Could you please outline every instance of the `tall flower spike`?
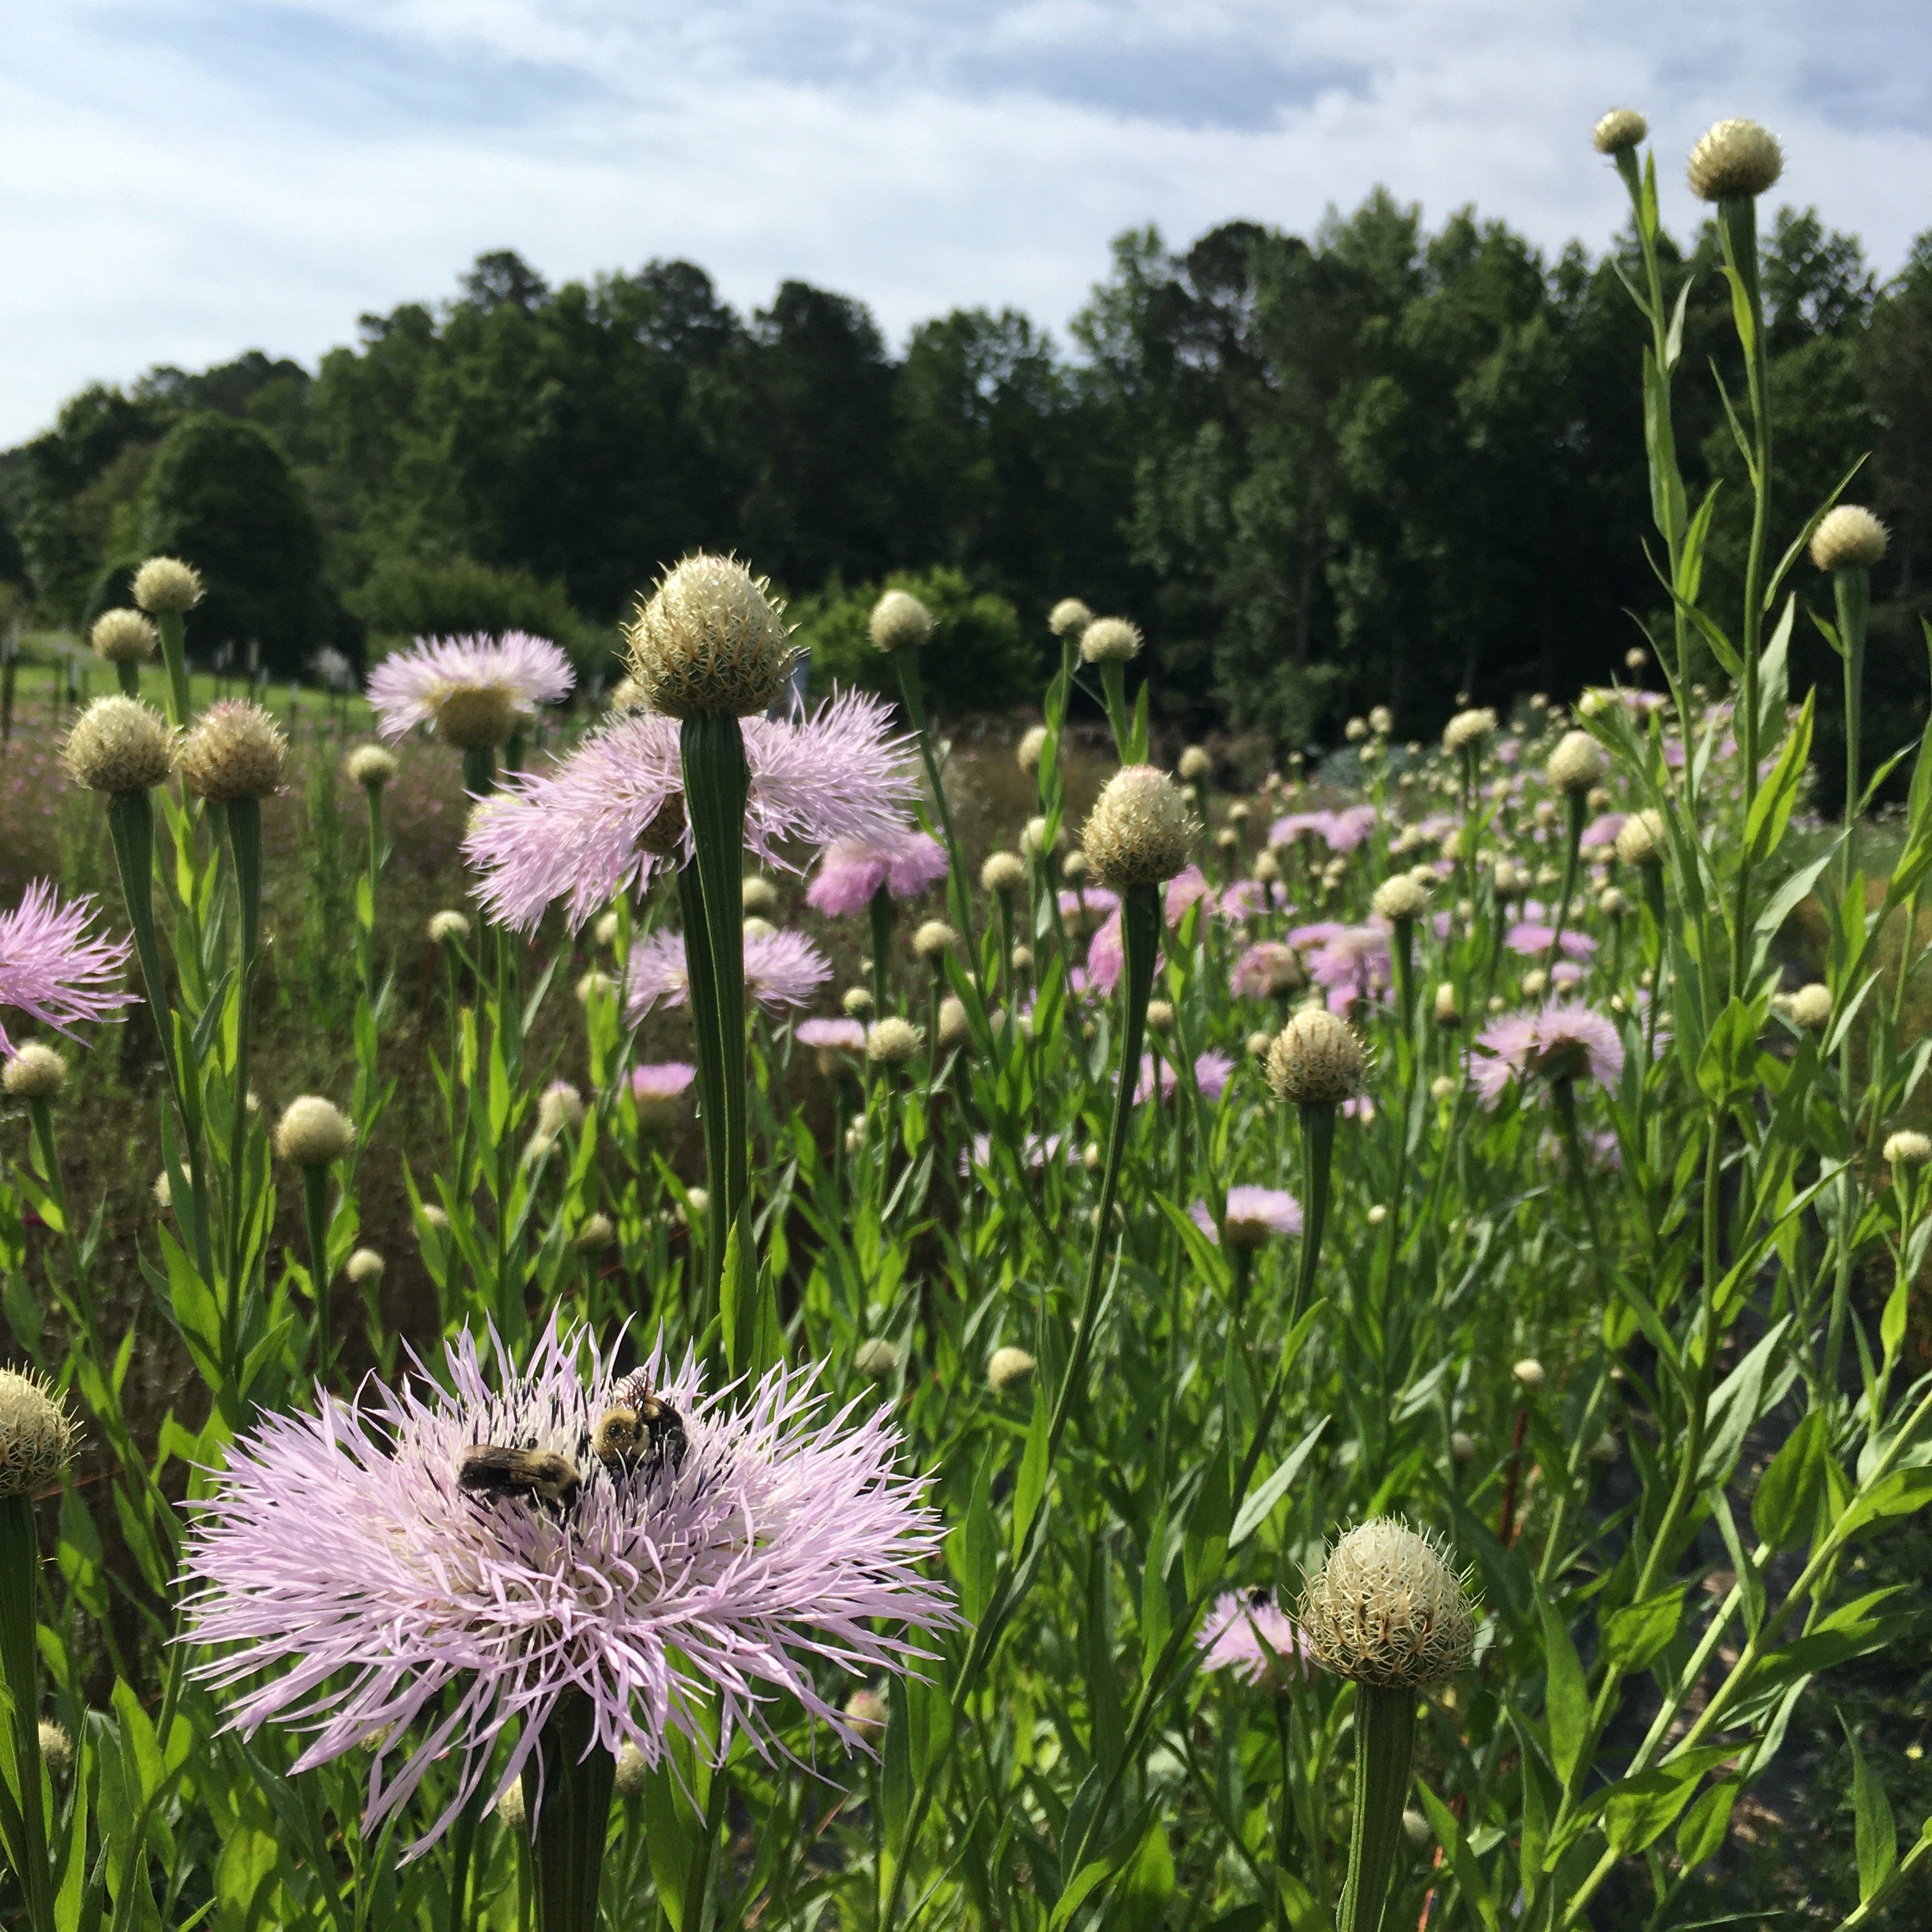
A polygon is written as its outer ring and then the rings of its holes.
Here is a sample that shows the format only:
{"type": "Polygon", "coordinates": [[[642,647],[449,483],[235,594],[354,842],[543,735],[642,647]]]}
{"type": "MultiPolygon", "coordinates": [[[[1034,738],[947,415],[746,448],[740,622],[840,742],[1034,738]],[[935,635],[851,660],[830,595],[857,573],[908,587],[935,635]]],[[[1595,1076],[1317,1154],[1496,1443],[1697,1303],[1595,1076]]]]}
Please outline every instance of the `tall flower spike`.
{"type": "Polygon", "coordinates": [[[589,1700],[591,1742],[615,1757],[628,1743],[655,1766],[675,1732],[715,1762],[742,1729],[768,1757],[784,1751],[766,1713],[773,1697],[793,1700],[851,1748],[862,1740],[820,1682],[826,1666],[861,1678],[919,1657],[910,1633],[956,1623],[948,1593],[921,1574],[942,1540],[917,1479],[900,1472],[889,1408],[860,1421],[821,1414],[807,1378],[777,1369],[728,1399],[704,1387],[694,1361],[652,1354],[628,1378],[582,1333],[565,1336],[553,1319],[524,1372],[484,1367],[467,1332],[449,1347],[445,1387],[370,1388],[348,1404],[324,1395],[320,1415],[274,1418],[242,1442],[189,1534],[192,1640],[221,1652],[196,1667],[206,1681],[237,1692],[230,1721],[246,1734],[271,1721],[312,1732],[297,1772],[364,1747],[372,1753],[370,1826],[405,1804],[434,1761],[458,1757],[456,1795],[412,1855],[430,1845],[480,1791],[500,1735],[519,1720],[491,1800],[514,1784],[550,1715],[569,1691],[589,1700]],[[478,1490],[460,1481],[467,1450],[488,1443],[564,1459],[575,1482],[548,1501],[525,1490],[478,1490]],[[594,1441],[601,1416],[649,1390],[681,1422],[683,1448],[600,1460],[594,1441]]]}

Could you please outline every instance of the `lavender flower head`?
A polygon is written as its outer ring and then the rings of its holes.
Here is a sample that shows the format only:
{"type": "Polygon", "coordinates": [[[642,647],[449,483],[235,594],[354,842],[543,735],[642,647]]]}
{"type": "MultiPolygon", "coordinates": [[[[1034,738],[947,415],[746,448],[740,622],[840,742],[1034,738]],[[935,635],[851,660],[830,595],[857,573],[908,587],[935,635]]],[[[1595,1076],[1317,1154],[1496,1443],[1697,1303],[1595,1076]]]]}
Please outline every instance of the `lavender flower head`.
{"type": "Polygon", "coordinates": [[[1285,1686],[1292,1678],[1308,1678],[1313,1669],[1312,1652],[1270,1592],[1223,1592],[1196,1636],[1203,1669],[1229,1670],[1251,1687],[1285,1686]]]}
{"type": "MultiPolygon", "coordinates": [[[[1229,1246],[1239,1249],[1258,1250],[1271,1237],[1299,1237],[1304,1226],[1302,1208],[1294,1196],[1285,1191],[1249,1185],[1232,1186],[1227,1192],[1224,1219],[1229,1246]]],[[[1190,1210],[1192,1218],[1210,1242],[1219,1243],[1220,1236],[1206,1202],[1196,1202],[1190,1210]]]]}
{"type": "MultiPolygon", "coordinates": [[[[622,712],[544,772],[509,779],[464,839],[465,856],[484,874],[478,895],[494,917],[521,931],[535,926],[552,900],[563,900],[571,926],[578,928],[626,886],[644,887],[656,868],[686,863],[694,850],[684,813],[678,722],[658,713],[622,712]]],[[[742,724],[750,781],[745,830],[746,849],[764,866],[796,872],[787,848],[800,842],[815,848],[838,841],[882,842],[901,836],[915,786],[902,739],[889,735],[887,707],[868,694],[847,692],[808,715],[797,712],[783,722],[748,718],[742,724]]]]}
{"type": "MultiPolygon", "coordinates": [[[[102,1020],[134,1002],[136,995],[114,983],[130,951],[128,941],[110,940],[88,929],[97,910],[92,898],[82,897],[62,904],[50,881],[30,881],[16,908],[0,915],[0,1007],[16,1007],[34,1021],[70,1037],[74,1024],[102,1020]]],[[[9,1056],[16,1049],[3,1023],[0,1023],[0,1057],[9,1056]]]]}
{"type": "Polygon", "coordinates": [[[1537,1014],[1508,1015],[1478,1036],[1470,1068],[1470,1078],[1484,1107],[1494,1108],[1513,1080],[1520,1087],[1536,1075],[1550,1081],[1589,1078],[1607,1088],[1622,1072],[1624,1057],[1622,1040],[1612,1021],[1578,1001],[1550,1004],[1537,1014]]]}
{"type": "Polygon", "coordinates": [[[377,713],[379,733],[393,742],[419,726],[443,724],[446,712],[480,699],[522,716],[533,716],[538,704],[561,702],[573,687],[574,675],[566,655],[555,644],[520,631],[511,631],[498,638],[476,635],[417,640],[411,649],[390,655],[368,677],[368,698],[377,713]]]}
{"type": "MultiPolygon", "coordinates": [[[[830,963],[807,937],[793,930],[747,936],[743,945],[745,991],[768,1010],[805,1006],[831,974],[830,963]]],[[[687,1004],[690,982],[683,934],[662,932],[633,947],[626,982],[626,1018],[634,1024],[659,1004],[675,1008],[687,1004]]]]}
{"type": "Polygon", "coordinates": [[[364,1745],[372,1751],[368,1819],[372,1827],[406,1803],[431,1763],[452,1750],[463,1760],[458,1795],[410,1855],[427,1850],[478,1792],[500,1732],[515,1719],[518,1733],[491,1800],[512,1786],[562,1693],[578,1690],[592,1702],[596,1744],[614,1755],[628,1744],[655,1766],[674,1730],[716,1762],[741,1727],[768,1757],[779,1749],[766,1706],[790,1696],[854,1748],[864,1742],[814,1680],[827,1661],[861,1677],[919,1656],[907,1635],[880,1634],[873,1620],[933,1630],[956,1622],[946,1594],[919,1574],[942,1540],[916,1479],[898,1472],[887,1409],[851,1426],[851,1409],[824,1418],[803,1378],[776,1368],[734,1408],[703,1388],[692,1358],[674,1368],[658,1351],[630,1378],[580,1331],[566,1337],[553,1320],[524,1373],[504,1372],[495,1395],[467,1330],[448,1350],[448,1391],[424,1383],[341,1401],[323,1394],[320,1415],[273,1418],[242,1442],[189,1534],[191,1641],[220,1650],[196,1674],[238,1695],[229,1721],[247,1735],[272,1720],[312,1732],[298,1772],[364,1745]],[[484,1443],[567,1457],[581,1481],[567,1502],[465,1491],[458,1480],[466,1448],[484,1443]],[[591,1450],[602,1412],[648,1389],[674,1408],[684,1426],[685,1451],[604,1464],[591,1450]],[[719,1738],[710,1742],[705,1720],[716,1700],[719,1738]],[[404,1733],[427,1718],[411,1750],[404,1733]]]}
{"type": "Polygon", "coordinates": [[[681,1116],[682,1099],[697,1078],[694,1064],[680,1061],[640,1064],[631,1070],[629,1082],[640,1125],[650,1131],[663,1131],[676,1124],[681,1116]]]}
{"type": "Polygon", "coordinates": [[[866,1028],[859,1021],[852,1018],[814,1017],[799,1021],[794,1028],[794,1036],[801,1045],[823,1052],[842,1051],[862,1054],[866,1046],[866,1028]]]}
{"type": "Polygon", "coordinates": [[[826,916],[850,916],[865,911],[881,886],[897,901],[911,901],[946,875],[949,864],[944,848],[931,835],[903,826],[880,838],[864,841],[843,841],[826,847],[818,873],[806,892],[807,903],[826,916]]]}

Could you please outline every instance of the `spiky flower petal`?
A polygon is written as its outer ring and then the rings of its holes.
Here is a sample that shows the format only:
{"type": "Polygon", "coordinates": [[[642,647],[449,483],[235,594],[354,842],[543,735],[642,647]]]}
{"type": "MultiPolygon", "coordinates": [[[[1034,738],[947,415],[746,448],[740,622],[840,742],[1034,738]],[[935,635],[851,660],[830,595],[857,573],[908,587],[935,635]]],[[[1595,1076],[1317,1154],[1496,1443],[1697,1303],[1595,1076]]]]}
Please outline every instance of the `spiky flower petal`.
{"type": "MultiPolygon", "coordinates": [[[[465,856],[484,874],[478,896],[494,917],[521,931],[536,925],[551,901],[561,899],[572,928],[580,926],[628,885],[641,890],[659,866],[688,859],[693,850],[684,812],[679,728],[674,719],[635,710],[618,716],[545,771],[509,779],[464,838],[465,856]]],[[[742,726],[750,781],[745,830],[746,850],[758,862],[776,870],[796,871],[796,848],[847,841],[898,846],[916,785],[904,738],[890,734],[888,707],[868,694],[852,692],[782,722],[750,718],[742,726]]]]}
{"type": "Polygon", "coordinates": [[[548,640],[515,630],[494,638],[478,634],[416,640],[412,647],[385,658],[369,675],[367,689],[381,736],[394,742],[420,726],[432,726],[446,742],[460,749],[500,743],[542,704],[560,703],[572,689],[574,676],[562,650],[548,640]]]}
{"type": "MultiPolygon", "coordinates": [[[[62,904],[50,882],[30,881],[16,908],[0,915],[0,1007],[16,1007],[34,1020],[70,1036],[74,1024],[102,1020],[134,1002],[136,996],[116,983],[130,950],[128,941],[109,940],[88,929],[97,910],[92,899],[83,897],[62,904]]],[[[0,1054],[11,1054],[14,1045],[3,1023],[0,1024],[0,1054]]]]}
{"type": "Polygon", "coordinates": [[[271,1721],[311,1731],[298,1772],[365,1746],[373,1753],[369,1823],[376,1825],[405,1803],[431,1763],[452,1752],[460,1759],[455,1797],[415,1850],[424,1850],[478,1794],[500,1736],[515,1726],[492,1798],[514,1786],[545,1722],[566,1690],[590,1700],[596,1744],[616,1756],[628,1744],[655,1766],[674,1732],[715,1762],[743,1730],[767,1756],[781,1751],[769,1710],[792,1700],[852,1748],[861,1739],[819,1682],[826,1664],[856,1675],[902,1669],[916,1655],[909,1632],[956,1622],[948,1594],[920,1574],[941,1541],[917,1481],[895,1468],[898,1441],[884,1408],[855,1424],[850,1409],[826,1418],[803,1376],[776,1368],[750,1391],[708,1392],[691,1357],[675,1364],[656,1352],[629,1378],[583,1334],[562,1334],[554,1319],[522,1373],[500,1360],[487,1372],[467,1332],[448,1348],[446,1387],[366,1388],[351,1403],[323,1394],[320,1415],[274,1418],[241,1443],[189,1535],[193,1640],[222,1653],[198,1666],[204,1679],[236,1692],[230,1722],[246,1734],[271,1721]],[[547,1452],[569,1459],[581,1481],[567,1503],[466,1492],[458,1481],[466,1448],[479,1444],[547,1452]],[[650,1390],[682,1420],[685,1452],[606,1465],[592,1452],[592,1436],[603,1411],[650,1390]]]}

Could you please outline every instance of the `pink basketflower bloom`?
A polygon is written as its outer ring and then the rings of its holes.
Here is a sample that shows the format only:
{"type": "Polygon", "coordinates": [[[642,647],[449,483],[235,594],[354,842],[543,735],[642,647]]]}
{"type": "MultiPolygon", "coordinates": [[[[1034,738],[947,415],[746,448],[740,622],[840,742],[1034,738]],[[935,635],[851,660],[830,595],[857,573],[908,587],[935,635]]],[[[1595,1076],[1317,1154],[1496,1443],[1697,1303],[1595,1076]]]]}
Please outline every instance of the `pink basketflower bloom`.
{"type": "MultiPolygon", "coordinates": [[[[1547,954],[1557,938],[1554,927],[1533,919],[1519,922],[1508,928],[1504,940],[1509,950],[1521,956],[1538,958],[1547,954]]],[[[1565,957],[1586,961],[1598,950],[1598,941],[1588,934],[1568,929],[1563,933],[1560,950],[1565,957]]]]}
{"type": "Polygon", "coordinates": [[[1097,928],[1112,915],[1118,925],[1118,911],[1120,904],[1119,896],[1109,888],[1088,883],[1077,888],[1064,890],[1058,896],[1059,914],[1073,931],[1097,928]]]}
{"type": "MultiPolygon", "coordinates": [[[[1285,1191],[1249,1185],[1232,1186],[1227,1192],[1224,1218],[1230,1247],[1255,1249],[1272,1237],[1296,1237],[1304,1231],[1303,1210],[1295,1196],[1285,1191]]],[[[1219,1243],[1220,1237],[1212,1214],[1205,1201],[1198,1201],[1190,1208],[1190,1216],[1211,1242],[1219,1243]]]]}
{"type": "Polygon", "coordinates": [[[1334,922],[1321,922],[1290,930],[1288,943],[1304,950],[1310,979],[1328,991],[1331,1008],[1340,994],[1342,1004],[1374,1000],[1392,986],[1393,970],[1388,928],[1379,925],[1346,926],[1334,922]]]}
{"type": "Polygon", "coordinates": [[[1478,1036],[1469,1069],[1471,1081],[1485,1108],[1494,1108],[1513,1081],[1520,1088],[1534,1076],[1549,1080],[1589,1078],[1608,1088],[1622,1073],[1624,1057],[1622,1039],[1612,1021],[1577,1001],[1550,1004],[1538,1013],[1508,1015],[1478,1036]]]}
{"type": "Polygon", "coordinates": [[[1292,946],[1279,941],[1262,940],[1247,948],[1237,960],[1229,974],[1230,989],[1236,996],[1255,998],[1279,998],[1297,990],[1306,981],[1299,958],[1292,946]]]}
{"type": "MultiPolygon", "coordinates": [[[[30,881],[15,908],[0,915],[0,1008],[14,1007],[36,1022],[70,1037],[74,1024],[101,1021],[136,1001],[137,995],[116,982],[131,950],[130,941],[111,939],[88,928],[98,910],[92,898],[80,897],[62,904],[49,880],[30,881]]],[[[0,1021],[0,1056],[11,1056],[16,1045],[0,1021]]]]}
{"type": "Polygon", "coordinates": [[[1103,996],[1112,996],[1124,969],[1124,951],[1120,917],[1117,911],[1095,931],[1088,947],[1085,964],[1085,982],[1103,996]]]}
{"type": "MultiPolygon", "coordinates": [[[[1198,1056],[1194,1063],[1195,1082],[1204,1100],[1216,1102],[1224,1094],[1234,1064],[1227,1055],[1210,1050],[1198,1056]]],[[[1153,1099],[1155,1090],[1155,1060],[1151,1054],[1143,1055],[1134,1096],[1136,1104],[1143,1104],[1153,1099]]],[[[1173,1065],[1163,1059],[1159,1066],[1159,1094],[1162,1102],[1172,1100],[1178,1089],[1178,1074],[1173,1065]]]]}
{"type": "Polygon", "coordinates": [[[857,1020],[845,1018],[812,1017],[798,1021],[794,1028],[794,1036],[802,1046],[822,1051],[843,1051],[862,1054],[866,1043],[866,1027],[857,1020]]]}
{"type": "Polygon", "coordinates": [[[1166,884],[1164,902],[1164,916],[1168,928],[1178,929],[1189,908],[1204,899],[1208,900],[1210,911],[1214,909],[1214,890],[1197,865],[1190,864],[1166,884]]]}
{"type": "Polygon", "coordinates": [[[1599,815],[1585,828],[1580,839],[1580,850],[1592,851],[1613,847],[1617,836],[1628,818],[1628,814],[1612,812],[1599,815]]]}
{"type": "MultiPolygon", "coordinates": [[[[805,1006],[831,976],[830,963],[807,936],[788,930],[746,938],[743,944],[746,992],[769,1011],[805,1006]]],[[[684,934],[660,932],[632,948],[626,989],[626,1016],[634,1024],[658,1005],[676,1009],[687,1004],[689,992],[689,977],[684,934]]]]}
{"type": "Polygon", "coordinates": [[[827,846],[806,896],[808,904],[828,916],[849,916],[864,912],[882,886],[895,901],[911,901],[946,876],[949,862],[940,842],[925,832],[902,827],[881,838],[862,842],[841,842],[827,846]]]}
{"type": "MultiPolygon", "coordinates": [[[[656,869],[687,863],[694,850],[684,814],[678,722],[655,713],[628,712],[586,736],[574,751],[540,772],[511,776],[473,820],[464,841],[464,857],[483,874],[478,895],[494,918],[520,931],[535,926],[551,901],[562,900],[570,926],[577,929],[626,887],[644,888],[656,869]]],[[[750,782],[745,825],[745,848],[763,866],[796,873],[795,846],[886,839],[902,832],[916,784],[905,758],[908,740],[889,733],[890,711],[868,694],[848,692],[814,710],[776,722],[759,716],[742,721],[750,782]]]]}
{"type": "Polygon", "coordinates": [[[567,657],[554,643],[522,632],[512,630],[497,638],[477,634],[416,640],[412,647],[385,658],[368,675],[366,694],[376,712],[380,734],[394,742],[418,728],[433,724],[445,701],[459,692],[502,691],[516,711],[533,716],[538,704],[560,703],[569,693],[575,680],[567,657]]]}
{"type": "Polygon", "coordinates": [[[192,1666],[198,1677],[236,1695],[228,1722],[246,1735],[272,1721],[314,1733],[293,1768],[299,1773],[363,1747],[372,1753],[368,1822],[373,1828],[406,1803],[432,1763],[453,1752],[460,1758],[454,1797],[409,1856],[425,1851],[478,1793],[502,1732],[516,1726],[494,1795],[509,1789],[566,1690],[590,1699],[596,1744],[614,1755],[628,1744],[656,1766],[674,1732],[716,1763],[742,1729],[767,1759],[782,1754],[768,1708],[791,1699],[851,1748],[870,1748],[819,1685],[826,1665],[860,1676],[920,1658],[910,1634],[956,1622],[948,1592],[921,1575],[943,1540],[919,1480],[895,1466],[900,1442],[884,1407],[855,1424],[850,1408],[826,1418],[806,1376],[776,1367],[752,1389],[708,1393],[691,1355],[674,1365],[658,1349],[628,1377],[581,1331],[565,1336],[554,1316],[524,1372],[499,1360],[488,1374],[467,1330],[447,1349],[447,1389],[424,1381],[392,1392],[370,1382],[350,1402],[322,1394],[320,1414],[272,1417],[238,1444],[188,1534],[190,1641],[221,1653],[192,1666]],[[552,1453],[573,1465],[579,1483],[559,1501],[464,1489],[465,1450],[483,1444],[552,1453]],[[676,1412],[686,1444],[608,1466],[592,1453],[592,1432],[604,1410],[651,1391],[676,1412]]]}
{"type": "Polygon", "coordinates": [[[1228,1670],[1250,1686],[1286,1685],[1290,1680],[1309,1678],[1314,1668],[1312,1652],[1293,1623],[1268,1591],[1223,1592],[1205,1618],[1196,1638],[1203,1670],[1228,1670]]]}

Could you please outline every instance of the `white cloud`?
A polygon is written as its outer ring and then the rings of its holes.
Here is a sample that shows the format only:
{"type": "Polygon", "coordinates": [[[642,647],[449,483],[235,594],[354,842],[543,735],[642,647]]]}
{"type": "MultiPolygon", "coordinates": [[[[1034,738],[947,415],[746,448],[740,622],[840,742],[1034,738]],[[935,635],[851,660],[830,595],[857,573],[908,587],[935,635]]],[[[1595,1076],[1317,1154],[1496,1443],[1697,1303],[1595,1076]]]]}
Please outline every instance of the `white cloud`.
{"type": "Polygon", "coordinates": [[[256,346],[308,359],[352,335],[358,313],[445,296],[478,251],[514,247],[554,280],[676,254],[703,263],[741,307],[796,275],[862,297],[892,332],[958,302],[1013,303],[1058,328],[1106,267],[1111,235],[1151,218],[1177,241],[1234,215],[1303,229],[1382,182],[1436,219],[1468,201],[1555,249],[1574,234],[1598,247],[1622,218],[1622,192],[1586,142],[1589,123],[1614,100],[1644,106],[1657,129],[1669,218],[1682,230],[1696,219],[1677,159],[1710,119],[1745,111],[1775,127],[1791,159],[1785,190],[1862,236],[1882,268],[1930,224],[1932,28],[1915,9],[1868,5],[1822,28],[1794,5],[1584,4],[1584,0],[1331,0],[1289,10],[1276,0],[727,1],[699,8],[578,0],[325,0],[282,8],[226,0],[43,10],[16,19],[0,93],[0,338],[7,346],[0,443],[32,433],[86,380],[125,380],[155,361],[196,366],[256,346]]]}

